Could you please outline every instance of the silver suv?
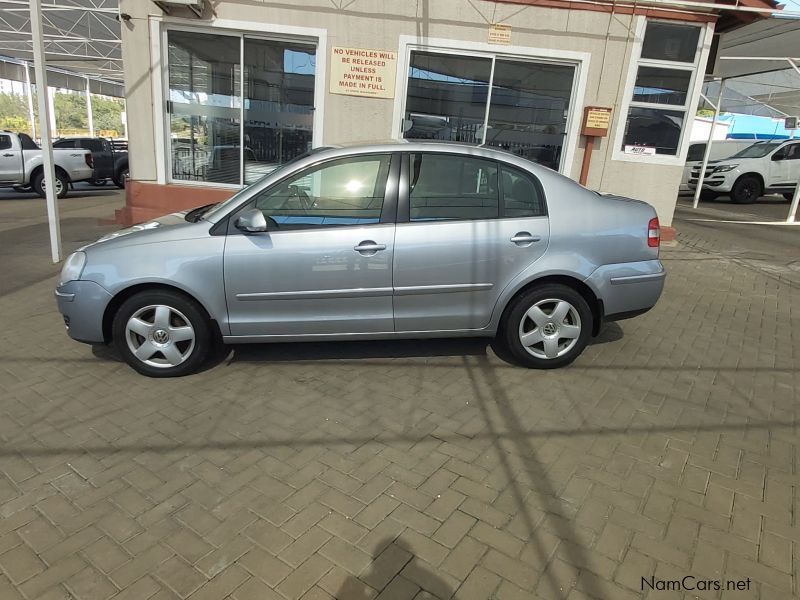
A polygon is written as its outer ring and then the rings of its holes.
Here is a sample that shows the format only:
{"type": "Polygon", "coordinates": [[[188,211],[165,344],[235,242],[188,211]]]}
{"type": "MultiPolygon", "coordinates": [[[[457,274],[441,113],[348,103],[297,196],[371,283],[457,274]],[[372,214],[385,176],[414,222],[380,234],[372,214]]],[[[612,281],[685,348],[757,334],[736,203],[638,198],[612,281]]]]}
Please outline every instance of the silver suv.
{"type": "Polygon", "coordinates": [[[500,150],[440,143],[401,143],[317,150],[286,165],[221,204],[178,213],[108,235],[68,257],[55,293],[70,336],[86,343],[113,343],[128,363],[142,374],[158,377],[184,375],[199,369],[218,343],[497,336],[518,363],[528,367],[553,368],[571,364],[603,322],[637,315],[654,306],[662,291],[665,273],[659,258],[659,226],[654,209],[643,202],[597,194],[548,169],[500,150]]]}

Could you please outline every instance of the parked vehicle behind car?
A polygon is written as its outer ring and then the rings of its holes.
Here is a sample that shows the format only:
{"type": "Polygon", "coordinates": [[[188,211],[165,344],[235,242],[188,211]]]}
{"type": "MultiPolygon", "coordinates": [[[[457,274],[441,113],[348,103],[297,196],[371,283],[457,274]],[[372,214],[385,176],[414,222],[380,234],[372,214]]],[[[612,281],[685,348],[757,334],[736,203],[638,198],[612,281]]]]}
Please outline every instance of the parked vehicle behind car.
{"type": "MultiPolygon", "coordinates": [[[[760,197],[766,194],[782,194],[787,200],[791,200],[800,175],[800,141],[786,140],[788,141],[766,141],[758,142],[724,160],[708,161],[701,193],[703,199],[712,199],[721,194],[729,194],[732,201],[738,203],[754,202],[760,197]]],[[[690,188],[694,191],[698,183],[701,165],[693,167],[689,183],[690,188]]]]}
{"type": "MultiPolygon", "coordinates": [[[[678,192],[687,193],[694,191],[689,186],[689,181],[693,168],[702,165],[707,142],[692,142],[689,147],[681,181],[678,192]]],[[[752,145],[754,140],[718,140],[712,142],[709,161],[724,159],[752,145]]]]}
{"type": "Polygon", "coordinates": [[[662,292],[666,272],[658,258],[660,233],[656,211],[644,202],[592,192],[556,172],[506,152],[483,147],[418,142],[321,149],[287,164],[223,203],[174,214],[108,235],[68,257],[55,292],[70,337],[88,343],[113,343],[125,360],[141,374],[158,377],[189,374],[202,366],[218,342],[237,343],[477,336],[496,336],[520,365],[537,368],[561,367],[575,360],[604,321],[629,318],[652,308],[662,292]]]}
{"type": "Polygon", "coordinates": [[[128,159],[128,152],[119,150],[107,139],[98,137],[70,137],[57,140],[53,145],[54,149],[73,148],[87,149],[92,153],[94,164],[93,179],[89,182],[95,185],[103,185],[108,179],[112,180],[117,187],[124,189],[129,174],[128,159]]]}
{"type": "MultiPolygon", "coordinates": [[[[45,182],[42,151],[28,134],[0,130],[0,187],[12,187],[17,191],[33,191],[45,198],[45,182]]],[[[58,149],[53,152],[56,181],[55,185],[57,198],[62,198],[67,195],[70,185],[75,182],[90,180],[93,176],[94,166],[92,154],[86,149],[58,149]]]]}

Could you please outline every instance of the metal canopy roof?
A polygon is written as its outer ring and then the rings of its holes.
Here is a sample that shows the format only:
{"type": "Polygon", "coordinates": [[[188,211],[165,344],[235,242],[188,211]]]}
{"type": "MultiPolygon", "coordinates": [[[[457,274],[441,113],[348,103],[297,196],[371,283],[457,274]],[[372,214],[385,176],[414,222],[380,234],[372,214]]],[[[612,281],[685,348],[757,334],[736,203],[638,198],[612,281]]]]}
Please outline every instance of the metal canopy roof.
{"type": "MultiPolygon", "coordinates": [[[[118,0],[41,0],[44,42],[48,66],[69,70],[82,74],[122,82],[123,72],[121,53],[120,24],[118,20],[118,0]]],[[[0,54],[31,62],[33,58],[29,0],[0,0],[0,54]]]]}

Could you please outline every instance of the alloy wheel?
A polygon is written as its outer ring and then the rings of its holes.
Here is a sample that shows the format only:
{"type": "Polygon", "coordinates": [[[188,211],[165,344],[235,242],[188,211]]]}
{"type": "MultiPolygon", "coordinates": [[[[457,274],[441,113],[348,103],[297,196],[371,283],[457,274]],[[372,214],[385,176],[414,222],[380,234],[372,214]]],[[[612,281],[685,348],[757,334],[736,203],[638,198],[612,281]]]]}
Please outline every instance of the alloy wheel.
{"type": "Polygon", "coordinates": [[[193,326],[184,314],[172,307],[164,305],[150,305],[139,309],[128,319],[125,329],[125,338],[129,349],[136,358],[147,365],[159,368],[174,367],[183,363],[188,359],[195,347],[196,334],[193,326]]]}
{"type": "Polygon", "coordinates": [[[545,359],[552,359],[560,357],[569,352],[577,343],[581,333],[582,324],[578,311],[571,303],[564,300],[551,298],[538,301],[525,312],[519,324],[519,339],[524,349],[536,358],[545,359]]]}

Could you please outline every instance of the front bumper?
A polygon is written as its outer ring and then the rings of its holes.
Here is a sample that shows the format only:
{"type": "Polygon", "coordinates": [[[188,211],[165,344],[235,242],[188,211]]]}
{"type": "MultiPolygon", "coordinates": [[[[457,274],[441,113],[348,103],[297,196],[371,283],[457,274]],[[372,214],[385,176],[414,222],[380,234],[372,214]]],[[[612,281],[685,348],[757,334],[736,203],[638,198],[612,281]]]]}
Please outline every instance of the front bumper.
{"type": "Polygon", "coordinates": [[[103,333],[103,317],[105,310],[112,298],[111,294],[98,284],[91,281],[70,281],[56,288],[55,292],[58,308],[64,319],[68,335],[75,340],[86,343],[101,343],[105,341],[103,333]]]}
{"type": "Polygon", "coordinates": [[[586,281],[594,290],[598,297],[603,301],[604,319],[613,320],[645,312],[654,306],[662,293],[666,276],[666,272],[659,259],[646,261],[605,265],[598,268],[586,281]]]}
{"type": "MultiPolygon", "coordinates": [[[[721,192],[730,192],[737,175],[731,176],[731,173],[737,172],[727,172],[715,173],[711,170],[707,170],[707,174],[703,182],[703,189],[713,190],[721,192]]],[[[696,189],[699,177],[699,170],[696,172],[693,171],[688,181],[688,187],[692,192],[696,189]]]]}

